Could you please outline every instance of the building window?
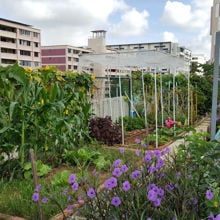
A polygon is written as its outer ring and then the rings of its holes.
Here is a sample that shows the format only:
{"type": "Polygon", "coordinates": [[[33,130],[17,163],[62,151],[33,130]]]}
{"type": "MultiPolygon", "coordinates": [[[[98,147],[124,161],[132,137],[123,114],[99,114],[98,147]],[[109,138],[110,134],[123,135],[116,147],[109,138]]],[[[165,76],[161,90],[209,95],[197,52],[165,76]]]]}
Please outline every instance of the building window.
{"type": "Polygon", "coordinates": [[[76,62],[79,62],[79,58],[74,58],[72,59],[76,62]]]}
{"type": "Polygon", "coordinates": [[[29,56],[31,56],[31,52],[29,51],[24,50],[20,50],[20,55],[29,56]]]}
{"type": "Polygon", "coordinates": [[[68,61],[71,61],[71,57],[68,57],[68,61]]]}
{"type": "Polygon", "coordinates": [[[6,59],[2,59],[1,62],[3,64],[12,64],[16,63],[16,60],[6,59]]]}
{"type": "Polygon", "coordinates": [[[77,70],[78,66],[76,65],[74,65],[73,68],[75,70],[77,70]]]}
{"type": "Polygon", "coordinates": [[[71,53],[71,49],[69,47],[68,49],[68,53],[71,53]]]}
{"type": "Polygon", "coordinates": [[[73,50],[73,54],[79,54],[81,52],[78,50],[73,50]]]}
{"type": "Polygon", "coordinates": [[[0,39],[0,41],[10,43],[15,43],[15,39],[1,36],[0,39]]]}
{"type": "Polygon", "coordinates": [[[37,67],[39,66],[39,62],[34,62],[34,66],[37,67]]]}
{"type": "Polygon", "coordinates": [[[38,38],[39,34],[40,33],[34,32],[33,31],[33,36],[37,38],[38,38]]]}
{"type": "Polygon", "coordinates": [[[21,29],[20,30],[20,34],[23,35],[30,36],[30,31],[25,30],[21,29]]]}
{"type": "Polygon", "coordinates": [[[20,63],[21,66],[29,66],[30,68],[31,64],[31,61],[29,61],[21,60],[20,63]]]}
{"type": "Polygon", "coordinates": [[[37,47],[38,47],[38,42],[34,42],[34,46],[37,47]]]}
{"type": "Polygon", "coordinates": [[[34,57],[39,57],[39,53],[38,52],[34,52],[34,57]]]}
{"type": "Polygon", "coordinates": [[[20,45],[29,46],[31,45],[31,42],[26,40],[22,40],[20,39],[19,41],[20,45]]]}
{"type": "Polygon", "coordinates": [[[16,50],[15,49],[5,48],[1,48],[1,53],[5,53],[16,54],[16,50]]]}
{"type": "Polygon", "coordinates": [[[71,70],[71,65],[68,65],[68,69],[71,70]]]}

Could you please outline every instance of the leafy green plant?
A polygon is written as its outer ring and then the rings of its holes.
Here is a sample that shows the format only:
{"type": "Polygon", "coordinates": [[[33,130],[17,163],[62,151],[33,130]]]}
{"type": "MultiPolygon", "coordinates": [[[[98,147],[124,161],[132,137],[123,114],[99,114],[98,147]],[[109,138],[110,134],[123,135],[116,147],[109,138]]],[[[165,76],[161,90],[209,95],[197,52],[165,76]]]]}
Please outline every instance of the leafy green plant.
{"type": "MultiPolygon", "coordinates": [[[[132,131],[134,130],[141,129],[145,128],[145,119],[143,118],[137,117],[133,117],[125,116],[124,118],[123,116],[124,127],[125,131],[132,131]]],[[[121,118],[119,118],[118,123],[120,124],[121,122],[121,118]]]]}
{"type": "MultiPolygon", "coordinates": [[[[52,168],[51,167],[47,165],[42,163],[42,161],[38,160],[36,162],[36,168],[37,176],[40,177],[47,175],[48,173],[52,171],[52,168]]],[[[28,162],[23,165],[24,175],[25,179],[29,179],[32,178],[33,174],[32,176],[32,167],[30,162],[28,162]]]]}

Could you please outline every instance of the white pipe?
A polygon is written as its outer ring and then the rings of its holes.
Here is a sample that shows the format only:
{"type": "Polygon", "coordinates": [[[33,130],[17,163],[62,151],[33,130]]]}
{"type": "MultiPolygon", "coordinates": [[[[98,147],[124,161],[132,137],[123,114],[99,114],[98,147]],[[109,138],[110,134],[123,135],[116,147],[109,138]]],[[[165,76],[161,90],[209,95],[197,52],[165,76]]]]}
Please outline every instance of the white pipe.
{"type": "Polygon", "coordinates": [[[109,68],[107,68],[108,83],[109,85],[109,104],[111,117],[112,119],[113,114],[112,110],[112,106],[111,91],[111,82],[109,74],[110,70],[109,72],[109,68]]]}
{"type": "Polygon", "coordinates": [[[143,94],[144,108],[145,123],[145,127],[147,128],[147,116],[146,101],[145,88],[144,81],[144,77],[143,68],[142,71],[142,90],[143,94]]]}
{"type": "Polygon", "coordinates": [[[161,117],[162,121],[161,124],[163,128],[164,126],[164,116],[163,111],[164,113],[163,97],[163,93],[162,78],[162,74],[160,71],[160,91],[161,99],[160,97],[161,105],[161,117]]]}
{"type": "Polygon", "coordinates": [[[188,103],[188,127],[190,124],[190,73],[189,71],[187,77],[188,75],[188,101],[187,99],[188,103]]]}
{"type": "Polygon", "coordinates": [[[124,125],[123,116],[124,118],[123,114],[123,110],[122,97],[122,93],[121,82],[120,69],[119,71],[119,87],[120,99],[120,103],[121,117],[121,125],[122,139],[122,143],[124,146],[124,125]]]}
{"type": "Polygon", "coordinates": [[[158,148],[158,109],[157,100],[158,102],[157,97],[157,82],[156,78],[157,72],[157,68],[155,67],[154,75],[155,89],[155,117],[156,131],[156,148],[158,148]]]}
{"type": "MultiPolygon", "coordinates": [[[[176,118],[176,104],[175,101],[176,103],[175,98],[175,76],[176,70],[175,68],[173,75],[173,119],[175,122],[176,118]]],[[[174,136],[175,134],[175,123],[174,125],[174,136]]]]}
{"type": "Polygon", "coordinates": [[[133,96],[132,89],[133,85],[132,78],[132,72],[130,69],[130,98],[132,99],[129,100],[131,104],[131,107],[130,112],[131,110],[130,114],[132,117],[133,119],[133,109],[136,109],[134,107],[133,100],[133,96]],[[131,114],[132,112],[132,116],[131,114]]]}

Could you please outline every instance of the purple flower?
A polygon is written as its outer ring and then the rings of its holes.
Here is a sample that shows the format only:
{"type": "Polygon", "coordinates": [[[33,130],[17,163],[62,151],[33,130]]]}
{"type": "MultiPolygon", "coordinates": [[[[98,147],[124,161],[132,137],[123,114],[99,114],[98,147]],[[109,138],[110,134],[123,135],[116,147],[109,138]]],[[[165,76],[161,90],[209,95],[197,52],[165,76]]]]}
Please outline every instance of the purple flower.
{"type": "Polygon", "coordinates": [[[35,188],[35,192],[39,192],[41,188],[41,184],[37,185],[35,188]]]}
{"type": "Polygon", "coordinates": [[[74,182],[71,188],[73,191],[77,191],[78,189],[79,184],[76,182],[74,182]]]}
{"type": "Polygon", "coordinates": [[[89,188],[89,190],[87,192],[87,196],[91,199],[95,197],[96,197],[96,193],[94,189],[95,188],[89,188]]]}
{"type": "Polygon", "coordinates": [[[135,152],[136,156],[140,156],[140,150],[136,150],[135,152]]]}
{"type": "Polygon", "coordinates": [[[122,187],[124,191],[129,191],[130,189],[130,185],[129,181],[125,181],[124,183],[123,181],[123,187],[122,187]]]}
{"type": "Polygon", "coordinates": [[[165,184],[165,187],[168,191],[172,191],[174,188],[171,184],[167,184],[166,186],[165,184]]]}
{"type": "Polygon", "coordinates": [[[149,216],[146,220],[152,220],[149,216]]]}
{"type": "Polygon", "coordinates": [[[112,175],[116,177],[120,177],[122,174],[122,172],[120,168],[117,167],[113,169],[115,170],[112,172],[112,175]]]}
{"type": "Polygon", "coordinates": [[[121,203],[121,201],[119,197],[117,196],[116,196],[112,198],[111,203],[113,206],[118,207],[121,203]]]}
{"type": "Polygon", "coordinates": [[[73,206],[72,205],[68,205],[67,208],[67,210],[72,211],[73,210],[73,206]]]}
{"type": "Polygon", "coordinates": [[[125,151],[125,148],[123,147],[122,146],[119,150],[122,155],[125,151]]]}
{"type": "Polygon", "coordinates": [[[128,171],[128,168],[126,164],[125,164],[121,166],[121,170],[124,174],[125,173],[128,171]]]}
{"type": "Polygon", "coordinates": [[[150,166],[148,170],[149,173],[151,174],[157,171],[156,167],[152,166],[150,166]]]}
{"type": "Polygon", "coordinates": [[[115,160],[113,163],[113,167],[119,167],[121,164],[121,160],[119,159],[115,160]]]}
{"type": "Polygon", "coordinates": [[[138,137],[136,140],[135,138],[135,143],[137,144],[141,143],[141,141],[138,137]]]}
{"type": "Polygon", "coordinates": [[[154,190],[150,190],[149,189],[148,194],[147,196],[149,201],[156,201],[157,197],[157,194],[154,190]]]}
{"type": "Polygon", "coordinates": [[[186,178],[189,179],[191,178],[191,175],[187,174],[189,175],[186,175],[186,178]]]}
{"type": "Polygon", "coordinates": [[[148,154],[146,154],[144,158],[146,162],[150,162],[151,160],[151,156],[148,152],[148,154]]]}
{"type": "Polygon", "coordinates": [[[158,195],[163,196],[164,196],[164,190],[162,188],[158,188],[157,193],[158,195]]]}
{"type": "Polygon", "coordinates": [[[36,192],[32,195],[32,199],[35,203],[36,202],[39,200],[39,194],[40,193],[36,192]]]}
{"type": "Polygon", "coordinates": [[[157,158],[157,161],[156,168],[161,168],[164,164],[164,162],[162,158],[157,158]]]}
{"type": "Polygon", "coordinates": [[[209,201],[210,200],[213,198],[213,194],[211,190],[210,189],[206,191],[206,197],[209,201]]]}
{"type": "Polygon", "coordinates": [[[64,189],[62,193],[64,195],[66,195],[68,191],[67,189],[64,189]]]}
{"type": "Polygon", "coordinates": [[[72,184],[74,183],[76,179],[75,174],[70,174],[69,179],[69,183],[72,184]]]}
{"type": "Polygon", "coordinates": [[[141,177],[141,172],[138,170],[136,170],[131,173],[131,177],[132,179],[136,179],[141,177]]]}
{"type": "Polygon", "coordinates": [[[154,190],[156,188],[154,187],[158,187],[154,184],[149,184],[147,187],[148,192],[150,190],[154,190]]]}
{"type": "Polygon", "coordinates": [[[112,178],[107,179],[104,184],[106,189],[111,189],[117,186],[117,179],[114,177],[110,177],[112,178]]]}
{"type": "Polygon", "coordinates": [[[176,174],[176,179],[179,179],[181,175],[180,171],[179,173],[178,171],[176,174]]]}
{"type": "Polygon", "coordinates": [[[154,206],[156,207],[160,206],[161,202],[161,199],[160,198],[156,198],[156,200],[154,202],[154,206]]]}
{"type": "Polygon", "coordinates": [[[42,199],[42,203],[45,203],[49,200],[47,199],[49,198],[45,197],[43,198],[42,199]]]}
{"type": "Polygon", "coordinates": [[[155,150],[154,152],[154,156],[159,157],[161,156],[161,152],[159,150],[155,150]]]}
{"type": "Polygon", "coordinates": [[[144,149],[148,147],[146,146],[148,145],[144,144],[142,146],[144,149]]]}
{"type": "Polygon", "coordinates": [[[215,218],[214,220],[220,220],[220,214],[218,214],[215,218]]]}

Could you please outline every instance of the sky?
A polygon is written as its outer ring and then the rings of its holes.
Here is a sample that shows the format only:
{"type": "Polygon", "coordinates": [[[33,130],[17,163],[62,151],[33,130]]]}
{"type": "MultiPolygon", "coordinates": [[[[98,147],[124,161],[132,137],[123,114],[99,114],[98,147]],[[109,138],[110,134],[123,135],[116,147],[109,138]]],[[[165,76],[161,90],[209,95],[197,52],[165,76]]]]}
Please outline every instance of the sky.
{"type": "Polygon", "coordinates": [[[0,17],[6,19],[12,20],[32,25],[33,27],[41,30],[42,46],[51,45],[87,46],[89,36],[91,36],[91,31],[96,30],[106,30],[106,44],[148,43],[153,42],[172,41],[191,50],[193,54],[205,54],[209,60],[210,54],[211,41],[210,30],[210,12],[213,0],[114,0],[0,0],[0,17]]]}

